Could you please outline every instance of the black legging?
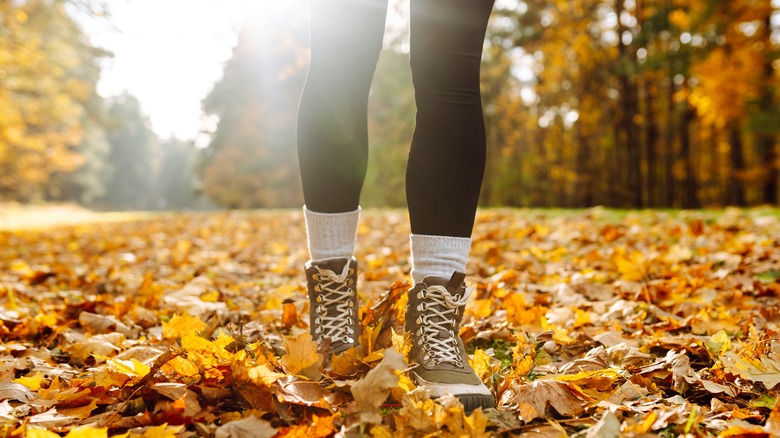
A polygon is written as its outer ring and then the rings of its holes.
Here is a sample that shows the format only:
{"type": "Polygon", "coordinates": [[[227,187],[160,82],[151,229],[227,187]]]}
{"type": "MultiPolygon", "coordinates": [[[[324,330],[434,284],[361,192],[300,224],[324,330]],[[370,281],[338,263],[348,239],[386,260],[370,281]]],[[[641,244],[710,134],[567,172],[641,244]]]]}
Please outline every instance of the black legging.
{"type": "MultiPolygon", "coordinates": [[[[411,0],[411,65],[417,108],[416,126],[409,155],[406,174],[406,189],[412,232],[416,234],[467,237],[471,235],[485,164],[485,133],[479,85],[479,66],[487,23],[494,0],[411,0]]],[[[298,148],[305,203],[309,210],[327,213],[352,211],[357,208],[367,166],[368,150],[367,119],[368,94],[381,47],[388,0],[310,0],[311,28],[311,63],[298,114],[298,148]]]]}

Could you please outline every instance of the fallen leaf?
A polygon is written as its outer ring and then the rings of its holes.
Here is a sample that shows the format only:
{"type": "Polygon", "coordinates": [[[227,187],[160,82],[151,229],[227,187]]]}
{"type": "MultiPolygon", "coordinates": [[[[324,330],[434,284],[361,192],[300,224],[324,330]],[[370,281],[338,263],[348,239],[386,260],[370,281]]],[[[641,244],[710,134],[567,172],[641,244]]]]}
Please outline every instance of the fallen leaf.
{"type": "Polygon", "coordinates": [[[285,374],[276,372],[271,370],[266,364],[262,364],[251,368],[247,371],[249,377],[252,381],[265,387],[269,387],[281,378],[286,376],[285,374]]]}
{"type": "Polygon", "coordinates": [[[39,372],[36,372],[36,374],[32,376],[28,377],[22,377],[12,380],[12,382],[18,383],[23,385],[33,391],[37,391],[40,387],[41,383],[44,379],[43,375],[39,372]]]}
{"type": "Polygon", "coordinates": [[[69,408],[61,408],[57,411],[62,415],[70,417],[83,419],[89,417],[93,410],[97,409],[97,399],[93,398],[90,403],[84,406],[69,408]]]}
{"type": "MultiPolygon", "coordinates": [[[[399,378],[396,374],[397,371],[405,369],[406,365],[402,355],[391,348],[385,350],[383,359],[377,366],[367,373],[365,377],[357,382],[351,389],[353,395],[355,400],[355,411],[363,413],[375,413],[379,406],[384,402],[388,395],[391,388],[396,387],[399,382],[399,378]]],[[[381,417],[375,415],[372,419],[381,421],[381,417]]]]}
{"type": "Polygon", "coordinates": [[[743,378],[755,382],[761,382],[765,385],[767,389],[773,389],[780,381],[780,361],[764,355],[757,359],[741,357],[734,353],[728,352],[720,358],[726,370],[743,378]]]}
{"type": "Polygon", "coordinates": [[[317,352],[317,345],[308,332],[305,332],[300,334],[293,339],[285,339],[285,346],[286,353],[281,359],[281,363],[285,370],[291,374],[307,377],[312,380],[319,380],[320,376],[321,359],[317,352]]]}
{"type": "Polygon", "coordinates": [[[25,403],[29,401],[33,398],[33,395],[27,387],[19,383],[9,382],[0,382],[0,400],[5,400],[7,399],[14,400],[25,403]]]}
{"type": "Polygon", "coordinates": [[[559,415],[568,416],[575,416],[581,414],[584,410],[586,403],[593,400],[580,391],[575,385],[557,381],[547,380],[537,380],[530,383],[516,386],[514,397],[508,400],[502,400],[503,405],[511,404],[516,406],[522,420],[527,423],[537,418],[545,418],[548,407],[554,409],[559,415]]]}
{"type": "Polygon", "coordinates": [[[269,422],[258,418],[254,416],[250,416],[239,420],[230,422],[219,427],[215,433],[215,438],[268,438],[272,437],[277,433],[277,429],[273,428],[269,422]]]}
{"type": "Polygon", "coordinates": [[[80,324],[86,331],[99,334],[113,332],[117,332],[127,337],[134,337],[134,331],[127,325],[110,315],[101,315],[88,312],[81,312],[78,319],[80,324]]]}
{"type": "Polygon", "coordinates": [[[170,320],[162,323],[162,334],[165,339],[178,339],[190,334],[197,334],[206,328],[206,324],[199,318],[190,316],[186,311],[182,316],[177,314],[170,318],[170,320]]]}

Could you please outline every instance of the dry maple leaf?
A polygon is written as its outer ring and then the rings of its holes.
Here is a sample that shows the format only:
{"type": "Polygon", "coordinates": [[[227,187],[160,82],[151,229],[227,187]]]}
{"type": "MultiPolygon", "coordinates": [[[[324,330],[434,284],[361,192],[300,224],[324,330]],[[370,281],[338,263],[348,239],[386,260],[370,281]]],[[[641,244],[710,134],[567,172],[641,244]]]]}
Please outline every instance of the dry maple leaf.
{"type": "Polygon", "coordinates": [[[381,418],[377,412],[380,405],[384,402],[392,388],[398,385],[399,379],[395,372],[406,368],[406,364],[402,355],[392,348],[385,349],[383,360],[376,367],[367,373],[365,377],[357,382],[351,389],[355,402],[354,411],[361,413],[369,414],[361,417],[363,421],[372,422],[380,422],[381,418]]]}
{"type": "Polygon", "coordinates": [[[769,389],[774,388],[780,381],[780,361],[765,355],[757,359],[747,358],[743,358],[729,351],[720,358],[726,370],[732,373],[754,382],[762,382],[769,389]]]}
{"type": "Polygon", "coordinates": [[[547,380],[537,380],[528,384],[516,386],[514,395],[510,400],[501,400],[504,405],[511,404],[516,407],[520,417],[527,423],[537,418],[545,418],[548,407],[553,408],[559,414],[565,416],[574,416],[582,413],[586,403],[593,400],[573,385],[563,382],[547,380]]]}
{"type": "Polygon", "coordinates": [[[317,354],[318,346],[307,331],[300,334],[293,339],[285,339],[286,354],[281,359],[281,364],[288,373],[305,377],[315,381],[320,379],[321,374],[320,370],[322,363],[321,357],[317,354]]]}
{"type": "Polygon", "coordinates": [[[255,416],[249,416],[240,420],[230,422],[219,427],[214,434],[215,438],[269,438],[277,434],[277,429],[273,428],[270,423],[255,416]]]}

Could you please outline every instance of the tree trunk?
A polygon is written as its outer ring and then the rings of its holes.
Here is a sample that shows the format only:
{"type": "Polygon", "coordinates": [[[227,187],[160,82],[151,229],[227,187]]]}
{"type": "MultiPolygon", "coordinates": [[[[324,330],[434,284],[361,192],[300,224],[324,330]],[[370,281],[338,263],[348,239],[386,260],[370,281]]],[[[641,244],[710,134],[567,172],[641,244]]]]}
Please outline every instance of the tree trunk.
{"type": "Polygon", "coordinates": [[[667,124],[664,137],[664,175],[665,179],[664,186],[663,206],[668,207],[673,207],[678,205],[675,191],[676,183],[676,179],[674,169],[676,158],[674,143],[674,134],[677,127],[675,121],[676,110],[674,100],[675,88],[673,75],[670,70],[668,94],[667,99],[667,124]]]}
{"type": "MultiPolygon", "coordinates": [[[[622,164],[626,170],[626,185],[628,192],[625,199],[626,207],[635,208],[642,208],[641,177],[641,158],[640,149],[634,117],[637,113],[635,90],[628,71],[624,71],[629,63],[629,47],[623,43],[622,35],[627,30],[618,18],[618,47],[619,57],[623,64],[618,76],[621,90],[620,99],[620,105],[621,113],[619,117],[620,130],[624,133],[626,156],[626,162],[622,164]]],[[[623,0],[615,0],[615,10],[618,17],[622,16],[623,6],[623,0]]],[[[634,64],[636,60],[631,60],[634,64]]]]}
{"type": "MultiPolygon", "coordinates": [[[[771,131],[776,128],[762,127],[757,139],[759,150],[762,151],[764,165],[768,167],[764,180],[762,202],[768,204],[773,205],[778,202],[778,161],[776,141],[776,135],[771,131]]],[[[772,47],[771,34],[771,17],[773,9],[770,0],[763,0],[768,3],[766,10],[770,12],[763,19],[762,40],[766,51],[764,59],[761,95],[759,99],[759,109],[763,116],[769,114],[773,111],[774,91],[772,80],[774,71],[769,51],[772,47]]]]}
{"type": "Polygon", "coordinates": [[[654,101],[654,93],[651,88],[647,86],[647,80],[645,84],[646,92],[646,107],[645,128],[646,144],[647,176],[647,207],[658,207],[658,196],[657,198],[659,184],[658,163],[658,129],[655,118],[654,101]]]}
{"type": "Polygon", "coordinates": [[[729,205],[745,206],[745,200],[743,182],[740,173],[744,171],[745,165],[744,161],[742,137],[738,126],[734,124],[728,128],[730,151],[731,170],[729,175],[728,198],[729,205]]]}
{"type": "Polygon", "coordinates": [[[687,107],[683,119],[683,123],[679,130],[680,142],[680,154],[685,163],[686,172],[684,189],[685,193],[683,208],[688,209],[700,208],[700,205],[697,194],[697,182],[693,164],[693,158],[691,152],[690,124],[695,119],[695,111],[692,107],[687,107]]]}

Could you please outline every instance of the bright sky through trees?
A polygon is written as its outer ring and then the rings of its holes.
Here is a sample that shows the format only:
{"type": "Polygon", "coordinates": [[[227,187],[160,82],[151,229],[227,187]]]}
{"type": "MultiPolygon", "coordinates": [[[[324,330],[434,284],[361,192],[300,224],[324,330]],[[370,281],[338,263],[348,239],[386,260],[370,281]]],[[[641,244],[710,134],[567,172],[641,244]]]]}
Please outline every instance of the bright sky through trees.
{"type": "MultiPolygon", "coordinates": [[[[249,25],[262,26],[264,20],[272,20],[280,0],[167,0],[163,1],[145,0],[107,0],[110,16],[108,20],[80,19],[95,45],[114,52],[114,57],[105,62],[99,88],[99,93],[105,97],[127,91],[138,98],[144,111],[150,118],[153,130],[163,138],[174,136],[184,139],[195,138],[201,127],[201,101],[221,76],[224,64],[230,57],[236,42],[236,32],[246,17],[249,25]]],[[[404,24],[403,14],[407,13],[408,0],[390,3],[404,3],[401,7],[390,6],[389,24],[396,27],[404,24]]]]}
{"type": "Polygon", "coordinates": [[[107,20],[84,19],[86,30],[94,44],[114,52],[114,58],[105,61],[99,87],[100,94],[104,96],[119,94],[126,90],[140,100],[144,112],[150,117],[153,130],[162,137],[175,136],[182,138],[193,138],[200,128],[200,102],[222,73],[222,65],[231,55],[231,50],[236,42],[235,29],[242,16],[242,2],[235,0],[201,0],[197,1],[177,0],[156,1],[150,0],[108,0],[110,15],[107,20]]]}

